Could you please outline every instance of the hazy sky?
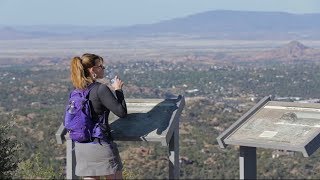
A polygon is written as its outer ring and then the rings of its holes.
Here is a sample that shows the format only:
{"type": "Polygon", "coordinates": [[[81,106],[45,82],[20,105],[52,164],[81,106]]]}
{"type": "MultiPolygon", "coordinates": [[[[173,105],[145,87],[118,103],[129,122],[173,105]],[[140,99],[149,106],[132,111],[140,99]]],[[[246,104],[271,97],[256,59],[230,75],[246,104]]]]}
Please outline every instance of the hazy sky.
{"type": "Polygon", "coordinates": [[[182,17],[193,14],[213,10],[239,10],[262,11],[277,11],[302,14],[305,13],[320,13],[320,0],[90,0],[4,0],[0,0],[0,25],[51,25],[53,24],[92,25],[116,26],[138,24],[148,24],[179,17],[182,17]]]}

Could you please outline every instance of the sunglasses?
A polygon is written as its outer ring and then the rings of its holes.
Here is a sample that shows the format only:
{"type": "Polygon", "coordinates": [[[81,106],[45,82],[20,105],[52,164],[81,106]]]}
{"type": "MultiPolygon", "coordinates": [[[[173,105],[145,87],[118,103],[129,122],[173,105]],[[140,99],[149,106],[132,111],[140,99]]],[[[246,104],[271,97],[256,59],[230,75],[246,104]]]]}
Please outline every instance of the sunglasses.
{"type": "Polygon", "coordinates": [[[105,69],[105,66],[101,65],[97,66],[92,66],[94,67],[98,67],[102,69],[105,69]]]}

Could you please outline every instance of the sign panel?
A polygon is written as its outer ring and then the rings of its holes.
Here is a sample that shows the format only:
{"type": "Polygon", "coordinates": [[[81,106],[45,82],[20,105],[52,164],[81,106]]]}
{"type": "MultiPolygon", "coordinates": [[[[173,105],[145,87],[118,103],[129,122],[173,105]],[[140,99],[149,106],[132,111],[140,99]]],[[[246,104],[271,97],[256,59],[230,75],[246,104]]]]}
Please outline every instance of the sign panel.
{"type": "Polygon", "coordinates": [[[320,123],[320,104],[316,103],[278,102],[280,101],[269,101],[249,117],[230,132],[228,136],[223,140],[225,144],[230,144],[244,146],[269,148],[287,150],[299,151],[303,152],[305,156],[309,156],[309,154],[315,151],[320,145],[319,141],[320,123]]]}
{"type": "Polygon", "coordinates": [[[110,112],[109,121],[112,131],[113,136],[117,140],[137,140],[154,141],[158,141],[162,142],[166,144],[173,132],[173,129],[177,127],[180,115],[184,106],[184,98],[181,96],[175,99],[129,99],[126,101],[128,112],[127,117],[123,118],[119,118],[110,112]]]}

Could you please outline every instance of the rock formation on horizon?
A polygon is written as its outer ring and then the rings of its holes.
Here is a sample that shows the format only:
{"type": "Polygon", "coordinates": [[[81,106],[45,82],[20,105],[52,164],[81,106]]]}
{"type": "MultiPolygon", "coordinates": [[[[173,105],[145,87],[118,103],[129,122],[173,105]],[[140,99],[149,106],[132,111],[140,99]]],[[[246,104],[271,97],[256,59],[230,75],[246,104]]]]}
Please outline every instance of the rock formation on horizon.
{"type": "Polygon", "coordinates": [[[316,49],[306,46],[300,42],[298,41],[290,41],[290,42],[282,46],[275,49],[260,52],[250,55],[249,56],[248,60],[251,61],[271,60],[280,61],[286,61],[307,60],[320,60],[320,50],[316,49]]]}

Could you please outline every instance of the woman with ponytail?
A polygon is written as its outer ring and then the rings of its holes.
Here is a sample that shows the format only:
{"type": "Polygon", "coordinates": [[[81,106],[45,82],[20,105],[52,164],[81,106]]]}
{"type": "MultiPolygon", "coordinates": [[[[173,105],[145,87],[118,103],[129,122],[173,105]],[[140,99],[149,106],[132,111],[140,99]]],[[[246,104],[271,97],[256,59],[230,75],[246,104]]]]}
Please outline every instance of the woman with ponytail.
{"type": "MultiPolygon", "coordinates": [[[[111,85],[115,92],[116,98],[110,89],[107,85],[97,82],[97,80],[104,77],[104,71],[103,58],[94,54],[84,54],[80,57],[74,57],[71,61],[71,79],[73,86],[77,89],[84,89],[94,83],[94,85],[89,94],[89,99],[91,106],[92,118],[103,115],[107,118],[110,112],[111,111],[116,115],[120,117],[125,117],[127,114],[127,110],[122,89],[123,85],[123,81],[117,75],[113,84],[111,85]]],[[[86,179],[99,179],[100,175],[108,179],[122,179],[122,165],[117,145],[113,141],[107,119],[106,120],[105,124],[102,124],[106,138],[93,138],[93,141],[78,143],[80,142],[75,142],[76,168],[75,172],[77,176],[82,176],[86,179]]]]}

